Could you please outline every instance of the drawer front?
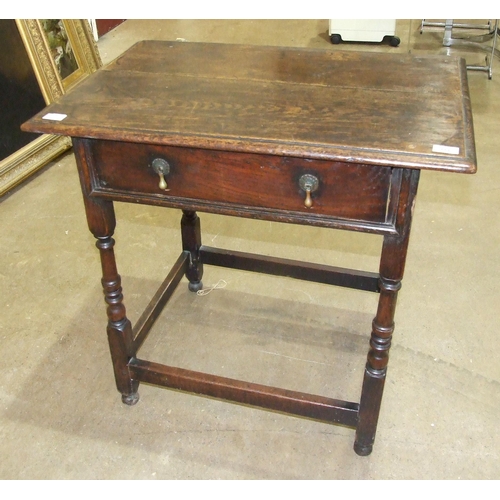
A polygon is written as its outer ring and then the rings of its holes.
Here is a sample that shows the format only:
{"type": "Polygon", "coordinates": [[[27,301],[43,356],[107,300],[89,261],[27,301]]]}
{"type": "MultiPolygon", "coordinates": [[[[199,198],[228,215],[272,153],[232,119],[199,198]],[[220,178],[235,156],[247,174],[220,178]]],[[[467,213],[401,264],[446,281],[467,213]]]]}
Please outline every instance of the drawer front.
{"type": "Polygon", "coordinates": [[[256,154],[243,153],[106,141],[91,141],[91,152],[96,178],[96,191],[153,196],[175,205],[175,200],[187,199],[210,203],[257,209],[265,209],[306,214],[310,216],[331,216],[336,218],[381,223],[385,223],[392,175],[392,169],[384,167],[256,154]],[[169,173],[164,176],[167,185],[166,190],[159,187],[160,177],[152,166],[158,158],[167,161],[169,173]],[[310,201],[307,192],[310,188],[310,201]]]}

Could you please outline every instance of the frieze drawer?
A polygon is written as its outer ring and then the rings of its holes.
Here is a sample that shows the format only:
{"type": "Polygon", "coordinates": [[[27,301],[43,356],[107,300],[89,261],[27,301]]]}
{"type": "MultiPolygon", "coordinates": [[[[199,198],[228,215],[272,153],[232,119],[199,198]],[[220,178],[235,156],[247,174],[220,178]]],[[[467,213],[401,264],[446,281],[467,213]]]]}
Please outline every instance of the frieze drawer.
{"type": "Polygon", "coordinates": [[[157,198],[159,204],[175,206],[183,200],[193,200],[226,206],[245,207],[249,209],[281,211],[312,216],[363,221],[383,224],[387,222],[391,186],[394,182],[392,168],[361,164],[357,165],[329,161],[235,152],[228,152],[169,146],[144,145],[111,141],[90,141],[91,155],[95,173],[94,188],[97,192],[134,193],[140,197],[157,198]]]}

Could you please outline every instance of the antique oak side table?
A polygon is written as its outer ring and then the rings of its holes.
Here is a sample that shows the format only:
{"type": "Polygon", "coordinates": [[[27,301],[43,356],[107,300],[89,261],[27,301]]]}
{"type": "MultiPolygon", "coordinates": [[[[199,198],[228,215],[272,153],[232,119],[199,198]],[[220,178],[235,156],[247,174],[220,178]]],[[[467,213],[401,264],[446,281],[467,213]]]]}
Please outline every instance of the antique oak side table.
{"type": "Polygon", "coordinates": [[[96,238],[102,264],[103,283],[108,319],[107,331],[117,387],[125,404],[136,404],[140,381],[351,427],[356,430],[354,449],[361,456],[372,452],[388,361],[397,295],[401,285],[419,176],[421,169],[474,173],[477,168],[465,60],[449,57],[417,57],[404,54],[363,53],[313,49],[155,41],[140,42],[23,125],[25,131],[72,136],[89,228],[96,238]],[[360,401],[350,402],[246,382],[147,361],[138,356],[139,347],[184,275],[192,291],[200,290],[204,264],[282,276],[379,293],[378,308],[373,323],[360,401]],[[359,271],[202,246],[198,212],[202,212],[365,232],[384,236],[378,272],[359,271]],[[127,318],[114,253],[114,201],[146,204],[181,209],[182,252],[154,297],[134,327],[127,318]]]}

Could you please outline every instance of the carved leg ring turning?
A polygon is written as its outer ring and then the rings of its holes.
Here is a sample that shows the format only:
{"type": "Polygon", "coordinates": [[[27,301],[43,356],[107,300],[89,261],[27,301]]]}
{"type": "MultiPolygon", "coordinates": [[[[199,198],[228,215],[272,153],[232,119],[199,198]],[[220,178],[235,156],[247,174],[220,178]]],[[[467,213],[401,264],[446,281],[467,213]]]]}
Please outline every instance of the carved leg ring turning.
{"type": "Polygon", "coordinates": [[[115,243],[111,236],[97,238],[96,245],[100,252],[103,274],[102,283],[107,309],[108,322],[107,331],[117,388],[122,395],[122,402],[128,405],[134,405],[139,401],[138,389],[139,383],[131,378],[128,367],[128,363],[131,357],[136,354],[132,352],[133,336],[131,323],[127,318],[123,299],[120,275],[117,272],[113,248],[115,243]]]}
{"type": "Polygon", "coordinates": [[[367,357],[360,404],[359,416],[354,447],[355,452],[359,455],[366,456],[372,452],[387,370],[389,354],[394,326],[394,316],[398,291],[401,287],[401,281],[396,281],[380,278],[380,295],[377,313],[373,321],[369,352],[367,357]]]}
{"type": "Polygon", "coordinates": [[[188,287],[190,291],[197,292],[203,288],[202,278],[203,274],[203,265],[200,259],[199,250],[201,246],[201,237],[200,220],[196,213],[197,212],[183,210],[183,215],[181,221],[181,228],[183,251],[188,251],[190,255],[190,259],[188,268],[186,272],[186,277],[189,281],[188,287]]]}
{"type": "Polygon", "coordinates": [[[374,443],[386,375],[390,349],[394,327],[394,320],[397,297],[403,277],[409,240],[414,203],[417,190],[420,171],[412,171],[406,170],[404,174],[397,224],[399,229],[399,234],[385,235],[382,250],[379,272],[379,287],[380,293],[377,312],[372,324],[372,330],[359,407],[354,450],[359,455],[365,456],[370,454],[374,443]]]}

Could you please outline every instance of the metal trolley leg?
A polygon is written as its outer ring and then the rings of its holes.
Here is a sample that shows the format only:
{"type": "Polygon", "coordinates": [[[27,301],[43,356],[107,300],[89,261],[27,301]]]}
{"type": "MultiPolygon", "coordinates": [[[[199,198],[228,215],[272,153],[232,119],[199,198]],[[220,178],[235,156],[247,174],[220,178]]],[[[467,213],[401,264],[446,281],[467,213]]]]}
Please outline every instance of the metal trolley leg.
{"type": "Polygon", "coordinates": [[[433,22],[422,19],[420,33],[422,34],[426,27],[437,28],[444,28],[443,42],[443,46],[447,47],[454,46],[466,46],[480,49],[487,52],[485,60],[485,65],[467,65],[467,69],[473,71],[484,71],[488,73],[488,78],[492,79],[492,67],[493,61],[496,51],[496,44],[498,32],[498,20],[490,20],[485,24],[458,23],[451,19],[446,20],[443,22],[433,22]],[[478,30],[486,31],[486,33],[476,36],[453,36],[453,29],[478,30]],[[491,47],[481,45],[491,40],[491,47]]]}

